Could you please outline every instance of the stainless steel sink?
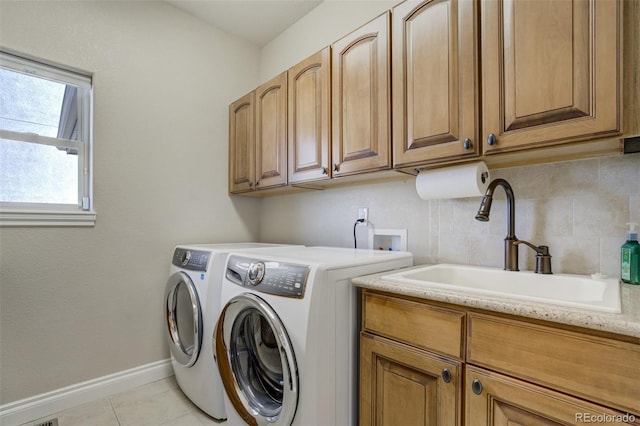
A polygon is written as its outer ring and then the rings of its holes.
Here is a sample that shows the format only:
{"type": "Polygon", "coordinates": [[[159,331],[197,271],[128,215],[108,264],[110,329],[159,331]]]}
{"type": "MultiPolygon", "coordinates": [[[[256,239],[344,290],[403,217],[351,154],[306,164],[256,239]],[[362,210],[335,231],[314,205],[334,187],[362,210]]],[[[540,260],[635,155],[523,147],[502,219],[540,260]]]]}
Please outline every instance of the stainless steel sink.
{"type": "Polygon", "coordinates": [[[438,264],[394,273],[382,276],[383,280],[429,289],[512,298],[605,312],[617,313],[621,312],[620,297],[620,286],[617,279],[594,278],[590,276],[563,274],[546,275],[523,271],[517,272],[485,267],[448,264],[438,264]]]}

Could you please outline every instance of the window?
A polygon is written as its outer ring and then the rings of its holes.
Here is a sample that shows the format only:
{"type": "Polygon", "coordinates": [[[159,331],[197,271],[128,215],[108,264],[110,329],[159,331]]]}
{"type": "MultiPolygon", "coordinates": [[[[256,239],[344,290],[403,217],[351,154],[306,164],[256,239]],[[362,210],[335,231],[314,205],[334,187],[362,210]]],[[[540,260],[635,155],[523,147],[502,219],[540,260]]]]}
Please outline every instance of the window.
{"type": "Polygon", "coordinates": [[[92,85],[90,76],[24,58],[8,52],[0,51],[0,225],[9,226],[38,225],[93,225],[95,221],[92,198],[92,85]]]}

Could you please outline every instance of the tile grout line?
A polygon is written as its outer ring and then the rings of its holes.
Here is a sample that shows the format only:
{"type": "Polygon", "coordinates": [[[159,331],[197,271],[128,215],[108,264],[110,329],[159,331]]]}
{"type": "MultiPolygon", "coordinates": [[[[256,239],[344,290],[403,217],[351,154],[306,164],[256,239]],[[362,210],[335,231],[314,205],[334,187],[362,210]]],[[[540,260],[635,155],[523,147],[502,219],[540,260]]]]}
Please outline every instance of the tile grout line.
{"type": "Polygon", "coordinates": [[[109,396],[108,398],[109,404],[116,419],[118,426],[122,426],[121,422],[118,415],[117,411],[114,406],[112,400],[112,396],[109,396]]]}

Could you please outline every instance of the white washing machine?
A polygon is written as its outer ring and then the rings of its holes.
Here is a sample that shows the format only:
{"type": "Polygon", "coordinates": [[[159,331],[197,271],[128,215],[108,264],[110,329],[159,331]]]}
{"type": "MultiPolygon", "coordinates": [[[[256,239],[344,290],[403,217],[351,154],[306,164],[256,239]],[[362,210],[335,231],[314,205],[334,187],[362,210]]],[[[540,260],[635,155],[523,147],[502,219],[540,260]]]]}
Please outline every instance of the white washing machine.
{"type": "Polygon", "coordinates": [[[170,269],[170,275],[165,290],[166,335],[168,341],[176,379],[184,394],[207,414],[217,419],[225,419],[226,415],[224,407],[222,386],[211,348],[204,336],[211,336],[220,311],[220,291],[227,255],[230,250],[265,250],[282,245],[254,243],[229,243],[231,244],[182,245],[175,248],[170,269]]]}
{"type": "Polygon", "coordinates": [[[229,425],[357,425],[357,409],[359,306],[358,291],[350,282],[353,277],[412,266],[413,258],[410,253],[321,247],[302,247],[276,250],[266,253],[230,252],[221,291],[222,310],[215,329],[213,347],[225,391],[224,401],[229,425]]]}

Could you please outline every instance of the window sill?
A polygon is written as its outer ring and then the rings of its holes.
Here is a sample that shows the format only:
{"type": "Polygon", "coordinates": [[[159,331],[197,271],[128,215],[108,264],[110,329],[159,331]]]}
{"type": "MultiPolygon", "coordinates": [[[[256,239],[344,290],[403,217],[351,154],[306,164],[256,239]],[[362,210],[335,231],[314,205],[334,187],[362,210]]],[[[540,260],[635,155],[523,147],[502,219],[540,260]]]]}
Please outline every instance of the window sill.
{"type": "Polygon", "coordinates": [[[0,211],[0,227],[95,227],[96,213],[92,211],[74,211],[32,210],[14,210],[4,209],[0,211]]]}

